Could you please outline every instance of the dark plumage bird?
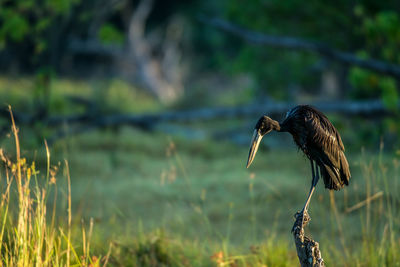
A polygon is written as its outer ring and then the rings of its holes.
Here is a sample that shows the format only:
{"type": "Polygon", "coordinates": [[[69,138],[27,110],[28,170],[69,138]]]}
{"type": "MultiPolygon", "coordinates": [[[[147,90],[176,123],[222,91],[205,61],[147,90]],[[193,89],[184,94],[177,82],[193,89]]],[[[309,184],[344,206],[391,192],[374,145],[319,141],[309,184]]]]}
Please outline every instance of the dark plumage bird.
{"type": "Polygon", "coordinates": [[[262,116],[258,121],[255,127],[248,158],[247,166],[248,168],[253,161],[262,137],[274,130],[280,132],[289,132],[293,137],[294,141],[299,148],[303,151],[310,161],[312,172],[312,182],[310,191],[303,209],[303,214],[307,210],[310,199],[321,174],[324,181],[325,187],[329,189],[339,190],[348,184],[351,176],[348,163],[344,153],[345,150],[339,133],[325,115],[311,106],[303,105],[295,107],[288,112],[285,119],[280,123],[266,116],[262,116]]]}

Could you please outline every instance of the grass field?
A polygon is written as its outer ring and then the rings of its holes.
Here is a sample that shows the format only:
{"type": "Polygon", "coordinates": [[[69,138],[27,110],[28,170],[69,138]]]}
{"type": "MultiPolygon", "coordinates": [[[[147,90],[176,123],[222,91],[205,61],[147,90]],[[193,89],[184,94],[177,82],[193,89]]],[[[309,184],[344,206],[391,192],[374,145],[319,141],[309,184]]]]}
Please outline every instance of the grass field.
{"type": "MultiPolygon", "coordinates": [[[[302,208],[311,180],[308,160],[292,145],[268,149],[262,148],[250,169],[245,169],[248,147],[221,141],[191,140],[161,133],[149,133],[122,126],[122,128],[90,132],[58,141],[50,149],[50,159],[44,145],[32,145],[32,135],[28,129],[20,129],[22,159],[18,163],[13,134],[1,141],[0,146],[11,163],[6,167],[2,164],[0,177],[3,200],[0,207],[2,216],[1,254],[3,265],[9,266],[26,263],[31,265],[114,266],[297,266],[298,262],[290,230],[294,221],[293,214],[302,208]],[[20,191],[16,181],[28,181],[29,171],[31,176],[30,183],[20,191]],[[12,182],[9,192],[7,180],[12,182]],[[23,170],[18,174],[18,166],[23,170]]],[[[400,230],[399,159],[390,153],[353,150],[350,145],[347,151],[352,173],[350,186],[331,195],[320,181],[311,203],[309,212],[312,218],[308,231],[319,244],[327,266],[400,266],[400,230]]],[[[142,110],[158,110],[150,99],[142,110]]]]}
{"type": "MultiPolygon", "coordinates": [[[[244,168],[248,148],[207,141],[192,142],[159,134],[149,134],[123,127],[118,133],[113,131],[87,134],[58,143],[51,150],[51,162],[60,169],[55,182],[58,189],[57,218],[58,223],[65,226],[68,194],[64,159],[68,160],[70,169],[72,198],[72,238],[78,249],[82,249],[80,228],[82,224],[88,229],[92,220],[94,226],[91,244],[94,255],[106,255],[110,243],[113,247],[108,264],[124,266],[222,266],[227,262],[248,266],[291,266],[298,264],[290,230],[293,223],[293,214],[300,209],[305,199],[310,181],[309,166],[307,160],[293,148],[283,151],[276,150],[260,153],[250,171],[244,168]]],[[[353,177],[349,188],[333,194],[338,212],[334,211],[328,191],[320,183],[311,204],[310,213],[312,220],[309,229],[315,239],[320,242],[323,255],[329,266],[399,266],[399,226],[398,161],[383,154],[373,155],[349,153],[353,177]],[[376,194],[378,198],[347,214],[346,209],[376,194]]],[[[46,166],[46,155],[44,148],[37,151],[23,151],[22,156],[35,160],[37,168],[46,166]]],[[[53,202],[49,196],[48,206],[52,207],[53,202]]]]}

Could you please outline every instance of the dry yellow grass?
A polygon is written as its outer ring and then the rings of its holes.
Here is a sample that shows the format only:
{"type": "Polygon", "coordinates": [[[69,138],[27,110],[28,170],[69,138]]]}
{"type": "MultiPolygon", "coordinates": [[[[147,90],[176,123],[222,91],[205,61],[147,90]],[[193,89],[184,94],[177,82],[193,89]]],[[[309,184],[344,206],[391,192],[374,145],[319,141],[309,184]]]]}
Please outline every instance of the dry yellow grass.
{"type": "Polygon", "coordinates": [[[65,161],[64,167],[67,173],[66,177],[68,182],[67,208],[68,212],[67,222],[64,226],[61,220],[56,220],[56,200],[49,213],[47,202],[50,190],[55,189],[55,168],[50,167],[50,154],[47,152],[47,174],[42,176],[37,169],[34,162],[29,163],[26,158],[21,157],[21,150],[18,133],[10,108],[12,123],[12,132],[14,136],[15,148],[15,160],[10,159],[4,150],[0,150],[0,157],[3,165],[1,177],[2,195],[0,204],[1,224],[0,243],[1,259],[1,266],[106,266],[110,255],[109,252],[105,258],[93,256],[90,250],[90,241],[93,229],[93,222],[90,226],[88,238],[86,238],[86,229],[82,229],[83,240],[74,245],[71,236],[72,227],[71,190],[68,161],[65,161]],[[78,251],[77,248],[82,248],[78,251]]]}

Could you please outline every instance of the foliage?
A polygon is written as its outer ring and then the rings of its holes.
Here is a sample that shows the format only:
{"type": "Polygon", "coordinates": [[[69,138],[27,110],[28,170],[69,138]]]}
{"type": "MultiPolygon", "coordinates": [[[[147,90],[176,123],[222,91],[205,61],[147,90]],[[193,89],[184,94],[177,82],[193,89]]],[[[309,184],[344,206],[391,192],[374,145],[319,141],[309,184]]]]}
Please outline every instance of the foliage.
{"type": "Polygon", "coordinates": [[[99,38],[103,43],[108,44],[112,44],[119,43],[119,44],[123,43],[124,39],[124,35],[116,27],[109,23],[104,23],[106,24],[103,24],[98,33],[99,38]]]}
{"type": "Polygon", "coordinates": [[[0,49],[11,49],[17,51],[16,57],[24,57],[24,63],[35,63],[42,66],[50,63],[45,56],[48,56],[49,49],[54,49],[60,45],[60,39],[54,38],[60,34],[65,34],[65,26],[66,19],[70,16],[73,9],[81,0],[62,0],[50,1],[28,0],[14,0],[16,1],[3,0],[1,4],[0,15],[0,23],[3,27],[0,27],[0,49]],[[27,54],[21,52],[25,50],[29,52],[31,58],[26,62],[27,54]]]}
{"type": "MultiPolygon", "coordinates": [[[[400,44],[400,19],[397,13],[390,11],[383,11],[376,14],[372,17],[366,14],[362,6],[358,6],[356,10],[356,15],[361,19],[362,24],[359,30],[359,34],[363,35],[365,39],[366,45],[359,53],[362,57],[367,58],[371,57],[380,58],[386,61],[398,64],[400,63],[400,58],[397,53],[397,49],[400,44]]],[[[354,87],[353,96],[359,98],[382,97],[384,103],[390,108],[397,109],[398,97],[398,90],[396,82],[394,78],[387,77],[357,68],[352,68],[350,74],[350,81],[354,87]]]]}
{"type": "MultiPolygon", "coordinates": [[[[400,18],[397,12],[391,11],[382,11],[372,15],[361,6],[357,6],[354,13],[359,17],[362,22],[360,29],[357,31],[364,37],[366,45],[358,52],[361,57],[368,58],[373,57],[382,59],[395,64],[400,64],[400,58],[397,52],[400,42],[400,18]]],[[[350,68],[349,79],[353,87],[351,95],[355,98],[381,98],[385,105],[394,112],[398,112],[399,96],[398,82],[396,79],[358,68],[350,68]]],[[[397,120],[392,120],[386,119],[382,126],[394,135],[400,134],[400,125],[397,120]]],[[[380,130],[380,136],[382,131],[380,130]]]]}

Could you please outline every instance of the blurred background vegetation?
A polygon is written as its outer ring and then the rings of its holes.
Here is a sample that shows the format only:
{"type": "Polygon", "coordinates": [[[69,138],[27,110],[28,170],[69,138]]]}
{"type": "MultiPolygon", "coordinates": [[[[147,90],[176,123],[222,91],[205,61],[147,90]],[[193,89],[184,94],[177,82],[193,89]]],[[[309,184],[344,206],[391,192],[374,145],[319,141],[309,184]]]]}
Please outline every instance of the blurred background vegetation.
{"type": "MultiPolygon", "coordinates": [[[[290,218],[299,209],[308,189],[308,164],[296,151],[288,135],[272,135],[268,139],[251,172],[244,169],[252,129],[256,120],[263,113],[225,118],[213,117],[213,111],[223,108],[247,107],[277,103],[301,104],[352,103],[369,100],[381,103],[386,112],[348,116],[342,112],[332,112],[327,115],[342,134],[354,178],[349,189],[338,193],[339,216],[333,216],[332,200],[321,186],[311,205],[311,216],[327,216],[325,221],[311,223],[311,230],[319,239],[328,262],[335,262],[337,255],[345,255],[339,265],[356,266],[400,266],[396,250],[400,245],[395,226],[400,226],[396,206],[399,202],[397,175],[400,125],[398,118],[399,77],[340,62],[317,53],[253,44],[238,36],[216,28],[210,21],[218,18],[251,31],[272,35],[298,38],[352,54],[361,59],[379,60],[394,67],[400,65],[400,2],[395,0],[320,1],[276,0],[230,1],[174,0],[0,0],[0,127],[0,146],[13,155],[7,104],[12,106],[20,132],[24,156],[46,167],[44,139],[48,140],[55,166],[61,167],[64,158],[70,162],[73,206],[78,227],[82,218],[86,223],[93,217],[97,226],[94,247],[104,255],[104,242],[112,242],[116,248],[111,263],[123,266],[223,266],[222,261],[251,266],[292,266],[297,260],[289,240],[290,218]],[[183,122],[159,121],[158,114],[211,111],[207,120],[187,119],[183,122]],[[383,191],[374,205],[351,213],[348,208],[383,191]],[[143,116],[147,120],[118,123],[120,116],[143,116]],[[338,234],[342,237],[336,243],[323,243],[338,234]],[[346,229],[358,226],[350,235],[346,229]],[[385,250],[377,252],[377,243],[385,250]]],[[[284,114],[279,111],[273,114],[279,120],[284,114]]],[[[66,187],[61,177],[56,186],[66,187]]],[[[66,207],[60,204],[61,214],[66,207]]]]}
{"type": "MultiPolygon", "coordinates": [[[[251,30],[278,36],[291,36],[325,44],[336,49],[349,52],[365,59],[371,58],[399,65],[400,59],[396,52],[400,42],[399,7],[397,1],[368,1],[320,3],[315,0],[305,5],[300,1],[254,1],[245,4],[240,1],[142,1],[82,1],[78,0],[36,1],[3,1],[1,3],[0,22],[0,70],[3,74],[1,96],[9,104],[17,105],[12,100],[23,96],[27,99],[18,101],[27,112],[43,109],[52,114],[69,113],[75,111],[63,99],[66,94],[80,94],[89,99],[108,102],[110,93],[118,104],[119,111],[139,111],[228,105],[272,101],[287,101],[299,103],[311,103],[318,101],[381,99],[387,108],[396,110],[398,98],[397,78],[349,65],[340,64],[317,54],[273,47],[253,45],[238,37],[216,29],[204,22],[209,18],[218,17],[251,30]],[[126,101],[120,106],[118,96],[126,101]],[[76,92],[67,87],[77,88],[81,86],[76,92]],[[141,101],[142,96],[148,100],[141,101]]],[[[358,133],[363,143],[375,144],[381,138],[387,138],[394,145],[399,128],[395,120],[383,119],[361,124],[358,133]]],[[[107,103],[100,103],[100,108],[108,110],[107,103]]]]}

